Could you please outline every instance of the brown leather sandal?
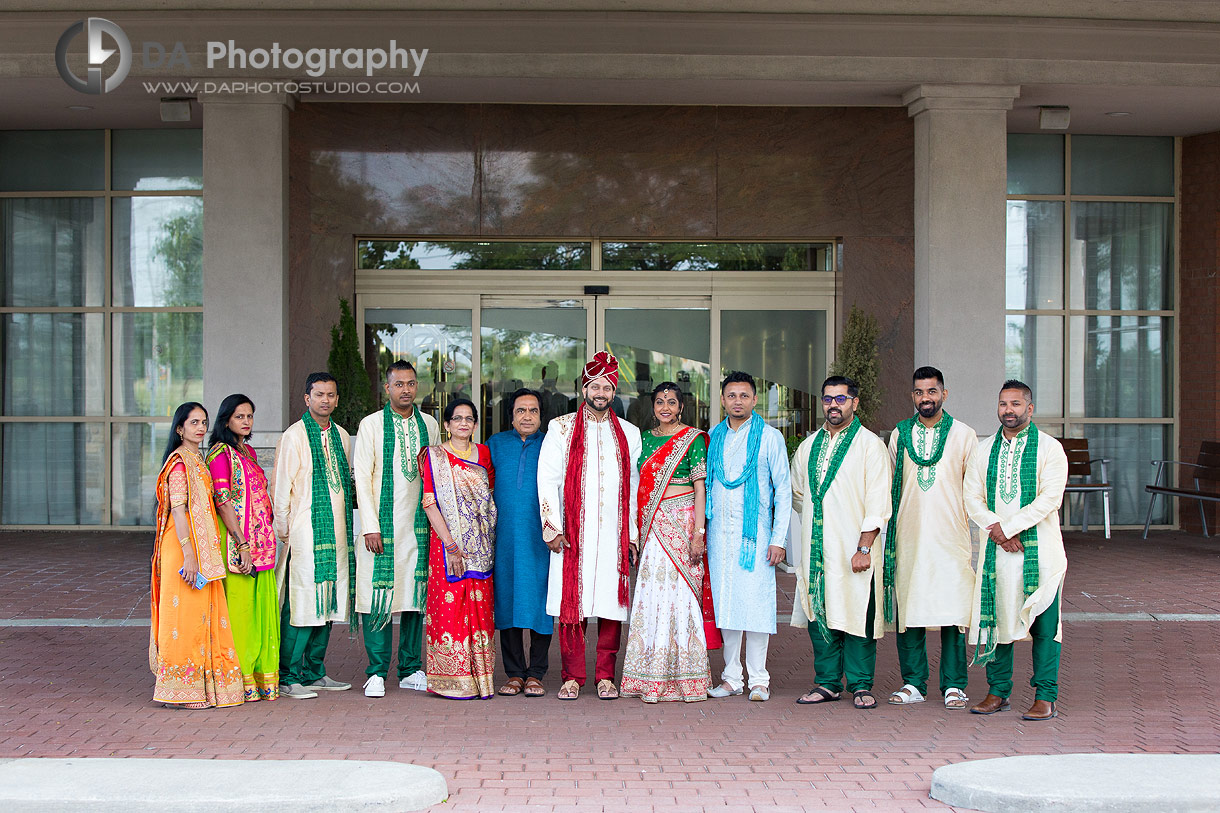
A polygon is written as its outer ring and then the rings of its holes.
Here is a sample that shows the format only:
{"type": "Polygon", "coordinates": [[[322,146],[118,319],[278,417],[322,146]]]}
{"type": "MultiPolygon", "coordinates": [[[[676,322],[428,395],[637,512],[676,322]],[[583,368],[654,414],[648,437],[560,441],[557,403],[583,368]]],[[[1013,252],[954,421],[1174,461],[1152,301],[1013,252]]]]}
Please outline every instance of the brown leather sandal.
{"type": "Polygon", "coordinates": [[[540,697],[546,694],[545,687],[539,679],[534,677],[530,677],[526,679],[523,692],[526,697],[540,697]]]}
{"type": "Polygon", "coordinates": [[[497,693],[504,696],[514,696],[521,693],[525,685],[525,681],[519,677],[512,677],[503,685],[499,688],[497,693]]]}

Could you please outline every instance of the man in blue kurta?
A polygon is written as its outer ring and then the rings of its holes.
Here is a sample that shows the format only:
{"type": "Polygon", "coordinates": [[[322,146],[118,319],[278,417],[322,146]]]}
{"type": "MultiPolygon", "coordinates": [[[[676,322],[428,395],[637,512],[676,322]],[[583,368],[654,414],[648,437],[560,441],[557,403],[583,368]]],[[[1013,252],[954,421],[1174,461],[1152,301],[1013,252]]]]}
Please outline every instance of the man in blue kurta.
{"type": "Polygon", "coordinates": [[[744,685],[740,653],[744,638],[751,701],[769,700],[769,675],[765,665],[770,636],[776,632],[776,591],[775,566],[784,559],[791,506],[790,474],[784,436],[753,411],[758,399],[752,376],[734,371],[722,381],[722,404],[728,417],[712,430],[707,465],[708,566],[717,625],[723,632],[725,665],[721,684],[707,692],[711,698],[742,694],[744,685]]]}
{"type": "Polygon", "coordinates": [[[542,696],[545,692],[541,679],[546,674],[554,621],[547,613],[545,603],[551,553],[543,540],[537,481],[538,462],[543,436],[541,429],[541,398],[538,392],[522,388],[509,395],[512,429],[492,435],[488,443],[496,475],[494,492],[497,514],[494,578],[495,590],[495,623],[500,632],[501,654],[508,680],[497,692],[502,695],[542,696]],[[528,662],[524,648],[524,632],[527,628],[532,632],[528,662]]]}

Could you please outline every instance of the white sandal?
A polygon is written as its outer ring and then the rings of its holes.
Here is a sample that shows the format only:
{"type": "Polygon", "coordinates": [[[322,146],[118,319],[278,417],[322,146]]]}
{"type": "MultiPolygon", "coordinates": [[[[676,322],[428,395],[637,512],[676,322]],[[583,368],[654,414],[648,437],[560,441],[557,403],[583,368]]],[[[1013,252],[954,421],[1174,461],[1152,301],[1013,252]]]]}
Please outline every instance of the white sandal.
{"type": "Polygon", "coordinates": [[[890,695],[888,700],[889,704],[898,705],[907,705],[925,702],[926,699],[920,691],[912,684],[905,684],[902,688],[894,692],[890,695]]]}
{"type": "Polygon", "coordinates": [[[951,687],[945,691],[944,698],[944,704],[946,709],[966,709],[969,699],[963,690],[959,688],[951,687]]]}

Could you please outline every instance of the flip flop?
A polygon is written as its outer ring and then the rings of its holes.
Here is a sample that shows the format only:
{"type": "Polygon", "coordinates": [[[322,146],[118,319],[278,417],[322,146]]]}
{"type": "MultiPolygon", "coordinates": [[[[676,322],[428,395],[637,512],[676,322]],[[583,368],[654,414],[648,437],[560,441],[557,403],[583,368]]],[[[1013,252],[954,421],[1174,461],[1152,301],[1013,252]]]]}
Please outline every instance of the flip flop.
{"type": "Polygon", "coordinates": [[[525,680],[524,696],[529,697],[540,697],[545,695],[546,691],[544,686],[540,680],[531,676],[525,680]]]}
{"type": "Polygon", "coordinates": [[[512,677],[503,685],[498,689],[497,694],[504,696],[514,696],[521,693],[525,685],[525,681],[519,677],[512,677]]]}
{"type": "Polygon", "coordinates": [[[876,708],[877,704],[875,696],[868,690],[858,690],[853,693],[853,706],[858,710],[870,710],[876,708]],[[865,697],[873,701],[870,703],[865,703],[865,697]]]}
{"type": "Polygon", "coordinates": [[[841,693],[835,693],[822,686],[816,686],[806,694],[811,694],[816,696],[820,699],[805,700],[803,696],[797,698],[796,703],[807,705],[838,701],[841,697],[841,693]]]}

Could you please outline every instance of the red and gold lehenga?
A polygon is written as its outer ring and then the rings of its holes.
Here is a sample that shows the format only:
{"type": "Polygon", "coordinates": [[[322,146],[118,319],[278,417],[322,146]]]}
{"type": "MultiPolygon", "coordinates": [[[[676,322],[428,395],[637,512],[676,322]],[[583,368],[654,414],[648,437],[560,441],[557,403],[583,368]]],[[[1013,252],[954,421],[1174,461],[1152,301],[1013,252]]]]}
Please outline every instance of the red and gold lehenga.
{"type": "Polygon", "coordinates": [[[489,448],[475,443],[478,454],[475,461],[464,460],[437,446],[427,447],[420,453],[420,470],[423,476],[423,506],[437,505],[454,541],[461,549],[466,571],[460,576],[448,576],[444,547],[434,528],[430,531],[429,567],[425,621],[427,691],[454,699],[489,698],[493,696],[494,645],[493,594],[494,538],[496,511],[492,495],[494,480],[489,448]]]}

